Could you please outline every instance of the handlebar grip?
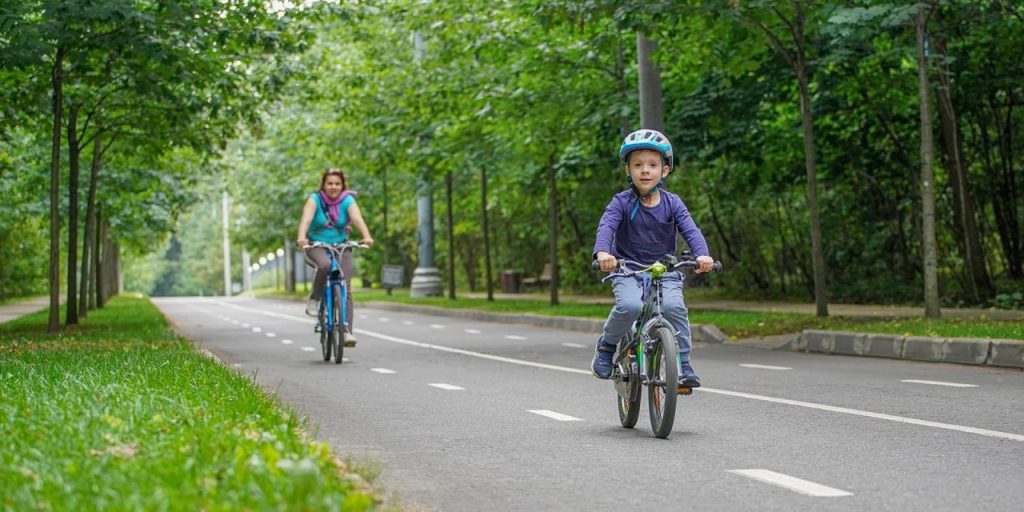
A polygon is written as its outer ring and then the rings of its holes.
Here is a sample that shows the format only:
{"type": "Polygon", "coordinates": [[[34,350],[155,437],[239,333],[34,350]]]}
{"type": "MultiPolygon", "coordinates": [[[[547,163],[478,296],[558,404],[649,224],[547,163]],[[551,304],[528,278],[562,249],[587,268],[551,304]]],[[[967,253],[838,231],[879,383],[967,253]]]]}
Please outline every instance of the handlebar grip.
{"type": "Polygon", "coordinates": [[[715,272],[721,272],[722,270],[722,262],[720,261],[714,261],[712,271],[715,272]]]}
{"type": "Polygon", "coordinates": [[[596,259],[592,261],[592,266],[591,264],[592,270],[599,270],[599,263],[596,259]]]}

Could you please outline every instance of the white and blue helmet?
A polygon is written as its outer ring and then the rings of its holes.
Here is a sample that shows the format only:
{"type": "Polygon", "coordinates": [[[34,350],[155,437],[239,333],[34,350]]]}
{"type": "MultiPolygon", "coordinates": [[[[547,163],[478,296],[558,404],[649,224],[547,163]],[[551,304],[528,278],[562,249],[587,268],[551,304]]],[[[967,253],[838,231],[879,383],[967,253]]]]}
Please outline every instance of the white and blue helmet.
{"type": "Polygon", "coordinates": [[[626,136],[619,151],[620,158],[624,163],[628,163],[628,157],[631,152],[641,149],[649,149],[657,151],[662,154],[664,160],[669,167],[669,171],[673,170],[674,165],[673,152],[671,144],[665,135],[655,130],[647,129],[642,129],[633,132],[626,136]]]}

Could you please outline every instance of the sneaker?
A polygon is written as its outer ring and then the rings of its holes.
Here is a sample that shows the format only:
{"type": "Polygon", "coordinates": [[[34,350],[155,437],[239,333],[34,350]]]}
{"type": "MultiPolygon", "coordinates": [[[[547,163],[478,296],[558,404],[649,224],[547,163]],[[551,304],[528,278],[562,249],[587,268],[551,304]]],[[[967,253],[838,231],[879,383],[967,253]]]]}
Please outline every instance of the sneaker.
{"type": "Polygon", "coordinates": [[[343,331],[342,335],[343,345],[346,347],[353,347],[357,345],[357,340],[353,333],[347,331],[343,331]]]}
{"type": "Polygon", "coordinates": [[[679,378],[679,383],[680,387],[697,388],[701,386],[700,380],[692,368],[689,362],[683,362],[681,365],[681,370],[679,378]]]}
{"type": "Polygon", "coordinates": [[[595,351],[591,369],[594,376],[600,379],[609,379],[613,372],[613,358],[616,347],[613,345],[604,344],[603,338],[599,338],[595,351]]]}
{"type": "Polygon", "coordinates": [[[305,312],[308,316],[317,317],[319,310],[319,303],[317,299],[312,299],[312,298],[308,300],[306,307],[305,312]]]}

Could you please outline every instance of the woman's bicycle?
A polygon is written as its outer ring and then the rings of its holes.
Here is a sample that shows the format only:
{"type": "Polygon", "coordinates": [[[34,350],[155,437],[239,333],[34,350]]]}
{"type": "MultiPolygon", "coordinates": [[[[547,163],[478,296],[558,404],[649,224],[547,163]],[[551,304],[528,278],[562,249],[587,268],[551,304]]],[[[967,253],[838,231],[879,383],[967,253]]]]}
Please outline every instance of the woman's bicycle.
{"type": "MultiPolygon", "coordinates": [[[[652,430],[657,438],[668,438],[674,423],[678,395],[692,395],[692,388],[681,385],[679,378],[680,365],[676,331],[662,314],[663,300],[661,278],[667,273],[697,266],[697,261],[685,253],[681,261],[671,256],[650,265],[645,265],[620,258],[618,271],[607,275],[601,282],[618,277],[632,277],[646,273],[650,274],[650,279],[645,279],[643,294],[644,300],[640,315],[628,334],[619,340],[613,359],[613,372],[611,378],[617,393],[619,419],[623,427],[632,428],[636,425],[639,416],[642,386],[647,386],[648,405],[652,430]]],[[[714,262],[714,271],[721,271],[721,262],[714,262]]],[[[597,268],[596,260],[592,265],[597,268]]]]}
{"type": "Polygon", "coordinates": [[[341,263],[344,252],[367,247],[358,242],[347,241],[335,244],[319,242],[312,243],[309,247],[322,247],[327,249],[331,264],[327,282],[320,302],[316,325],[313,331],[320,334],[320,341],[322,349],[323,361],[330,361],[333,354],[335,364],[340,364],[343,360],[344,347],[355,345],[344,340],[344,334],[348,327],[347,296],[348,292],[341,263]]]}

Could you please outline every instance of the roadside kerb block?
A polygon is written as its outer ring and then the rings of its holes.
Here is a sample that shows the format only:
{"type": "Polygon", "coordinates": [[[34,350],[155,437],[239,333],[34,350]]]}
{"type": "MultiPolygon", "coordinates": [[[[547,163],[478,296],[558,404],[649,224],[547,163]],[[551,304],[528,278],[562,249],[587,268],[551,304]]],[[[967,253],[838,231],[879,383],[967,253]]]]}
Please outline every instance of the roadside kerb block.
{"type": "Polygon", "coordinates": [[[830,353],[846,355],[860,355],[864,354],[866,334],[862,333],[836,331],[832,333],[832,345],[830,353]]]}
{"type": "Polygon", "coordinates": [[[944,340],[941,345],[943,358],[944,362],[980,365],[984,365],[988,357],[991,342],[988,340],[984,340],[961,338],[950,338],[944,340]]]}
{"type": "Polygon", "coordinates": [[[719,328],[712,324],[691,324],[691,333],[693,341],[707,343],[724,343],[728,341],[728,336],[723,333],[719,328]]]}
{"type": "Polygon", "coordinates": [[[829,331],[817,330],[804,330],[801,335],[798,343],[797,350],[810,352],[831,353],[833,345],[833,333],[829,331]]]}
{"type": "Polygon", "coordinates": [[[867,334],[864,339],[864,349],[861,355],[873,357],[895,358],[900,359],[903,352],[905,337],[900,335],[880,334],[867,334]]]}
{"type": "Polygon", "coordinates": [[[997,339],[990,342],[990,351],[985,364],[993,366],[1017,368],[1024,368],[1024,341],[1016,340],[1005,340],[997,339]]]}
{"type": "Polygon", "coordinates": [[[942,346],[944,340],[940,338],[936,338],[913,336],[905,337],[902,359],[932,362],[944,362],[944,354],[942,346]]]}

